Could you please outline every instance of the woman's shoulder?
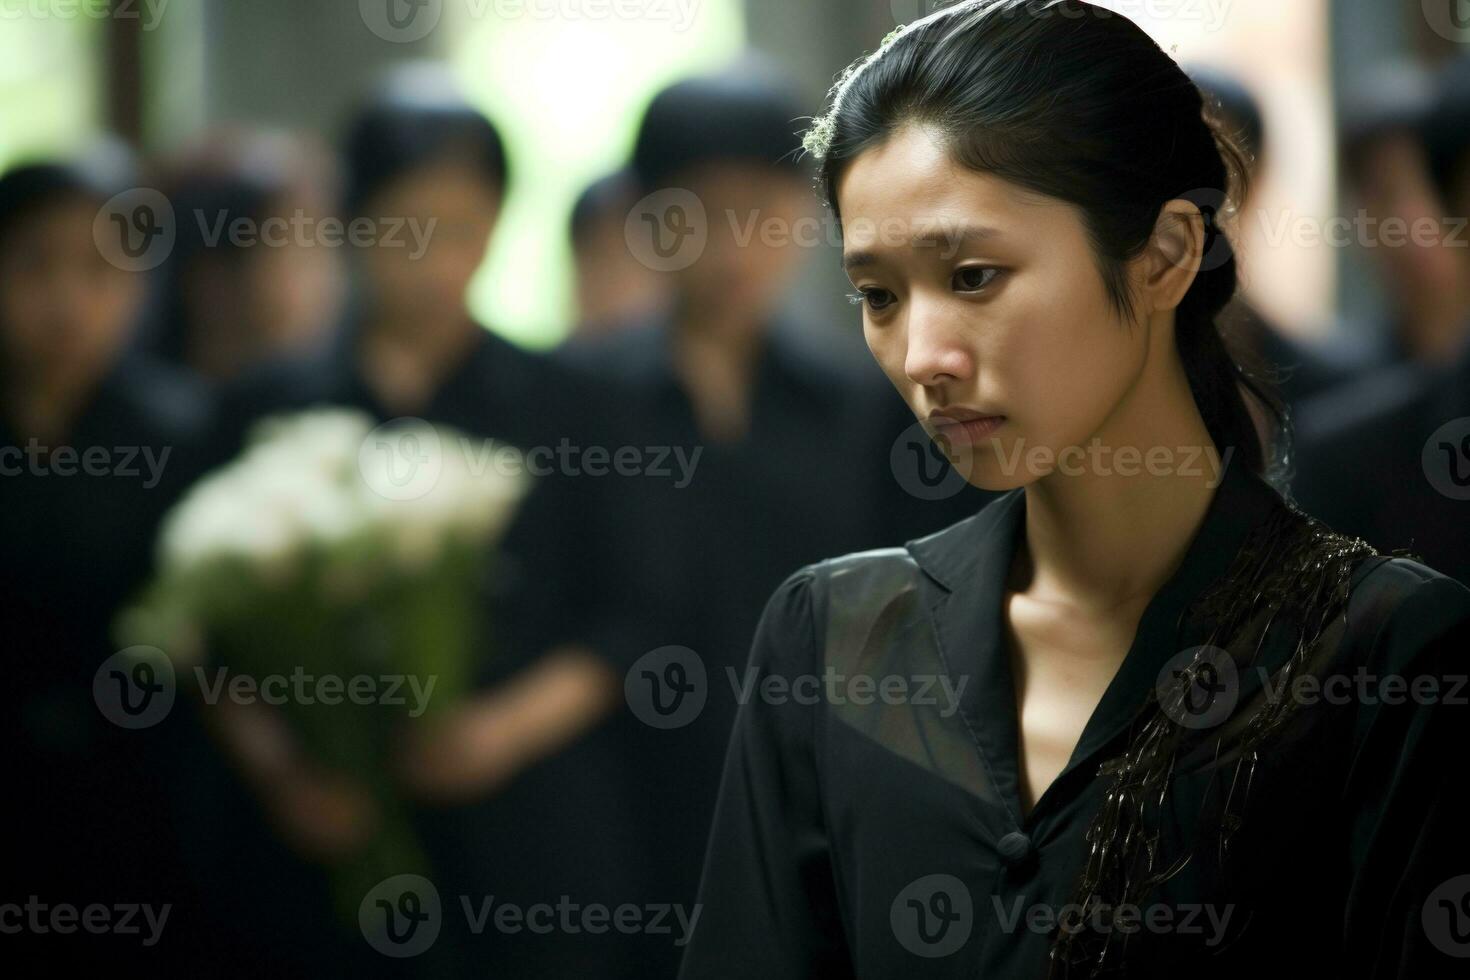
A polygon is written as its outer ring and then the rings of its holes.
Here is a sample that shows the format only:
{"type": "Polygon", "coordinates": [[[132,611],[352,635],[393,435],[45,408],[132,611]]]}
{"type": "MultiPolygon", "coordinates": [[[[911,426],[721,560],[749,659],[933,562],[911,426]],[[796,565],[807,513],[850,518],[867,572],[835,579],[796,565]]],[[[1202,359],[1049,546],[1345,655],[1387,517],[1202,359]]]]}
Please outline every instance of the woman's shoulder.
{"type": "MultiPolygon", "coordinates": [[[[843,631],[843,624],[868,622],[881,614],[896,615],[900,601],[919,592],[923,579],[932,578],[942,588],[951,588],[963,576],[976,570],[970,566],[983,539],[1007,530],[1006,495],[982,508],[979,512],[925,536],[908,541],[903,545],[856,551],[816,561],[794,570],[776,589],[766,607],[764,623],[789,627],[799,621],[816,635],[843,631]]],[[[923,602],[911,602],[902,608],[920,610],[923,602]]]]}
{"type": "Polygon", "coordinates": [[[1355,610],[1364,621],[1390,619],[1395,616],[1433,617],[1450,621],[1470,619],[1470,589],[1446,574],[1441,574],[1415,558],[1380,555],[1363,563],[1354,574],[1348,600],[1349,617],[1355,610]]]}
{"type": "Polygon", "coordinates": [[[1426,643],[1454,631],[1470,631],[1470,588],[1410,557],[1379,556],[1363,563],[1353,577],[1347,611],[1349,629],[1361,633],[1377,648],[1390,640],[1426,643]]]}
{"type": "Polygon", "coordinates": [[[849,553],[820,560],[802,566],[787,576],[774,592],[767,606],[767,612],[789,612],[804,607],[804,611],[819,618],[825,612],[834,592],[850,592],[864,584],[871,588],[880,582],[899,583],[910,578],[916,566],[912,556],[904,547],[889,547],[849,553]]]}
{"type": "Polygon", "coordinates": [[[1018,492],[988,502],[977,512],[940,529],[908,541],[901,545],[863,550],[832,557],[804,566],[789,577],[786,584],[802,581],[819,590],[891,582],[895,584],[913,579],[922,569],[949,586],[951,560],[972,559],[977,543],[989,535],[1005,530],[1006,511],[1018,492]]]}

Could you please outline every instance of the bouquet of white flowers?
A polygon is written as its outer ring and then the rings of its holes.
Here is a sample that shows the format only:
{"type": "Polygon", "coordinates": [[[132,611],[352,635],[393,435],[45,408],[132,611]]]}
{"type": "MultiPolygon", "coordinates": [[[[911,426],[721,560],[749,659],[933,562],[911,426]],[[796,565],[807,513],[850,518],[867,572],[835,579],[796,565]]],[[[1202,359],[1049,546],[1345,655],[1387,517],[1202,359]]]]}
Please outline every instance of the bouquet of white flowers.
{"type": "Polygon", "coordinates": [[[333,409],[267,419],[258,424],[242,456],[201,480],[165,518],[158,544],[158,575],[139,603],[119,618],[118,637],[127,644],[161,647],[176,667],[190,667],[207,699],[221,697],[243,675],[251,692],[268,690],[266,680],[276,678],[275,699],[304,753],[317,764],[353,778],[370,791],[381,817],[373,842],[333,869],[341,910],[355,921],[358,902],[376,882],[395,874],[428,871],[396,786],[388,776],[390,741],[406,717],[443,712],[466,693],[481,649],[483,616],[478,594],[496,543],[525,491],[525,469],[516,450],[412,419],[377,427],[366,413],[333,409]]]}

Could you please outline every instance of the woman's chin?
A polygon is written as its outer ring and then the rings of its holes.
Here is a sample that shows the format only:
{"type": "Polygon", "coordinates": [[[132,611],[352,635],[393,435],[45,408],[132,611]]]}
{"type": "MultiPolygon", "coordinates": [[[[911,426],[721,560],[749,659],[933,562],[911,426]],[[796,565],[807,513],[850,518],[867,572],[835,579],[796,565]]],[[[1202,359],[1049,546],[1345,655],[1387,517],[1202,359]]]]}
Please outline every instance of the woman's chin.
{"type": "Polygon", "coordinates": [[[1028,472],[1024,466],[1006,465],[1014,459],[995,439],[990,443],[947,447],[945,455],[954,469],[969,485],[988,492],[1004,492],[1022,487],[1034,481],[1038,475],[1028,472]]]}

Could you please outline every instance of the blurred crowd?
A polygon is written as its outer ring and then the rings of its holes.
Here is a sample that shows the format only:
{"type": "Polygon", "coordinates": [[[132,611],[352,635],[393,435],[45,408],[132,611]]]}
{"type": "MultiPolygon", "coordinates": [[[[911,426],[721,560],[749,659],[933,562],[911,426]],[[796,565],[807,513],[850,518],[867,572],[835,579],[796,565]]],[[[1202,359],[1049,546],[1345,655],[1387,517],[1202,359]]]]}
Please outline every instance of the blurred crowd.
{"type": "MultiPolygon", "coordinates": [[[[740,673],[765,600],[790,571],[822,557],[904,543],[975,513],[989,495],[934,478],[911,415],[875,367],[825,348],[826,332],[784,301],[809,251],[789,236],[742,235],[749,215],[790,226],[821,216],[795,130],[810,112],[773,73],[743,65],[671,84],[648,107],[626,166],[588,186],[570,216],[579,319],[556,350],[528,351],[472,318],[465,293],[494,236],[513,165],[494,126],[431,67],[396,70],[363,97],[334,148],[298,134],[239,128],[215,132],[168,158],[143,161],[111,141],[77,157],[22,163],[0,176],[0,596],[11,666],[1,714],[9,816],[2,901],[171,905],[163,939],[150,947],[114,934],[28,935],[49,962],[238,974],[670,977],[677,967],[679,926],[667,932],[474,930],[452,914],[431,954],[404,961],[380,955],[333,918],[321,870],[371,826],[359,774],[328,771],[303,753],[271,712],[188,700],[156,727],[131,732],[103,718],[93,702],[97,667],[118,649],[112,621],[150,575],[159,522],[199,477],[235,457],[259,418],[325,404],[360,409],[380,422],[421,418],[528,449],[633,450],[669,471],[595,476],[565,463],[537,480],[502,545],[483,603],[498,654],[480,674],[481,693],[433,728],[405,738],[393,777],[410,798],[443,896],[692,908],[740,673]],[[708,701],[690,723],[662,729],[630,707],[650,656],[670,647],[694,652],[708,676],[708,701]],[[154,232],[146,208],[117,210],[145,187],[163,196],[176,216],[163,262],[138,270],[128,237],[154,232]],[[347,248],[323,248],[304,235],[233,234],[332,220],[375,230],[347,248]],[[697,259],[669,262],[687,229],[686,195],[708,214],[697,259]],[[642,228],[640,201],[678,194],[642,228]]],[[[1430,219],[1438,232],[1367,250],[1392,309],[1384,323],[1342,323],[1328,342],[1309,343],[1239,299],[1227,318],[1233,342],[1283,393],[1297,434],[1285,463],[1302,508],[1337,528],[1470,580],[1470,60],[1431,74],[1403,65],[1377,75],[1340,119],[1339,159],[1349,207],[1380,221],[1430,219]]],[[[1195,76],[1259,164],[1272,152],[1259,104],[1239,80],[1202,68],[1195,76]]]]}

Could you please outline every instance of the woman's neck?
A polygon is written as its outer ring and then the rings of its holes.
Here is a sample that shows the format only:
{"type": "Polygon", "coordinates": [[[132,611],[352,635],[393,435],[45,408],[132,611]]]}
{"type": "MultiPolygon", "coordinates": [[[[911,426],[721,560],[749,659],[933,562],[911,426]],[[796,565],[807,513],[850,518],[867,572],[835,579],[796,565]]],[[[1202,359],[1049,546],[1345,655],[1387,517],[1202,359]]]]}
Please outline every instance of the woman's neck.
{"type": "Polygon", "coordinates": [[[413,414],[426,408],[437,390],[473,345],[479,328],[467,314],[454,320],[440,323],[411,318],[373,317],[365,322],[357,351],[358,363],[368,387],[384,408],[399,414],[413,414]]]}
{"type": "Polygon", "coordinates": [[[1049,597],[1101,613],[1147,602],[1178,568],[1209,507],[1229,459],[1222,460],[1198,410],[1181,365],[1171,352],[1163,365],[1147,365],[1138,383],[1065,471],[1059,467],[1026,488],[1025,540],[1012,571],[1019,589],[1042,598],[1049,597]]]}
{"type": "Polygon", "coordinates": [[[695,323],[685,316],[675,316],[671,339],[674,369],[692,404],[700,431],[713,441],[737,441],[748,432],[754,379],[764,340],[763,329],[740,323],[718,323],[705,320],[695,323]]]}
{"type": "Polygon", "coordinates": [[[107,370],[109,362],[101,359],[78,359],[54,371],[27,369],[4,372],[4,391],[0,398],[0,409],[18,437],[24,439],[34,438],[43,446],[50,447],[64,443],[70,435],[107,370]]]}

